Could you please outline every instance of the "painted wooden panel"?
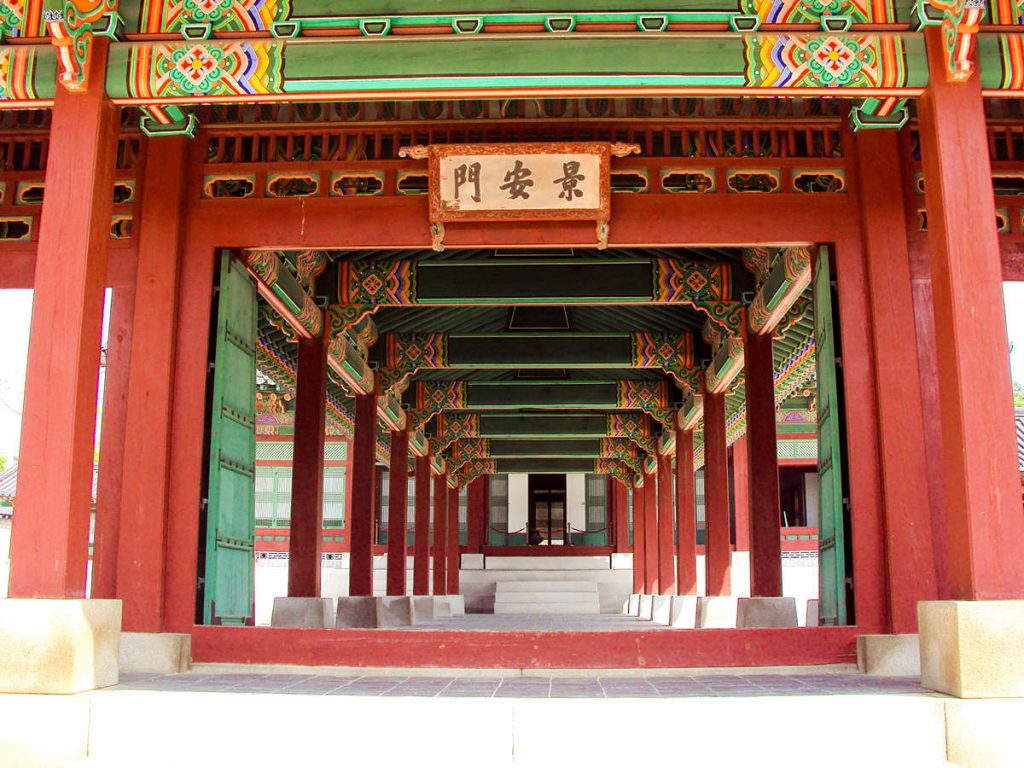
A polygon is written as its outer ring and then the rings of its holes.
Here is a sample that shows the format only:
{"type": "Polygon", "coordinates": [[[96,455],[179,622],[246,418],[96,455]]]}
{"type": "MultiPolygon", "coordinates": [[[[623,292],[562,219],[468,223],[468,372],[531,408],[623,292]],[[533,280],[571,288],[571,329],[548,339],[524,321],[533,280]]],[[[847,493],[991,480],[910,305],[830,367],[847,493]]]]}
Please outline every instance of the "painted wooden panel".
{"type": "Polygon", "coordinates": [[[254,584],[253,540],[255,516],[255,428],[256,290],[254,282],[242,264],[227,253],[222,256],[215,342],[216,346],[210,433],[209,478],[204,597],[204,623],[244,624],[253,620],[254,584]]]}
{"type": "Polygon", "coordinates": [[[824,252],[817,262],[814,282],[817,377],[819,510],[820,522],[819,547],[819,574],[820,622],[824,625],[841,625],[846,623],[844,524],[841,463],[842,459],[838,428],[839,408],[835,367],[835,326],[832,310],[832,294],[828,256],[824,252]]]}

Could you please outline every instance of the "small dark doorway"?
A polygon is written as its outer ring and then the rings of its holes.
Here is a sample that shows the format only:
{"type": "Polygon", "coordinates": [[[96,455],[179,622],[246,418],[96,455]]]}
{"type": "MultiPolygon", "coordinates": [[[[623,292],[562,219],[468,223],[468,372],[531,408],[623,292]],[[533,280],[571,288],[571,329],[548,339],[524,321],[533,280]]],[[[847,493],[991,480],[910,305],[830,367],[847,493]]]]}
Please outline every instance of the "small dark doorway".
{"type": "Polygon", "coordinates": [[[555,545],[564,545],[566,541],[566,476],[559,474],[530,474],[529,479],[529,500],[528,523],[531,539],[535,538],[533,531],[539,533],[542,544],[555,545]]]}

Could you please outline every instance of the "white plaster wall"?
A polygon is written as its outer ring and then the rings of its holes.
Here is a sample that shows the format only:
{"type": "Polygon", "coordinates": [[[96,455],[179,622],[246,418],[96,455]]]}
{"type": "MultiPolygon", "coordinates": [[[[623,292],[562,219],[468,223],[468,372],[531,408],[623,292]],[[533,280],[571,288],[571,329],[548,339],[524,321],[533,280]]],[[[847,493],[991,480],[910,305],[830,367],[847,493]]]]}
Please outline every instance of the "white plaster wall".
{"type": "Polygon", "coordinates": [[[583,473],[568,473],[566,477],[566,509],[567,521],[574,530],[582,530],[586,528],[586,489],[585,485],[586,477],[583,473]]]}
{"type": "Polygon", "coordinates": [[[810,527],[817,527],[819,523],[819,500],[818,496],[819,488],[819,479],[817,474],[813,473],[808,473],[804,475],[805,481],[805,508],[807,512],[807,525],[810,527]]]}
{"type": "Polygon", "coordinates": [[[529,475],[524,473],[508,474],[508,528],[509,532],[523,530],[528,524],[529,475]]]}

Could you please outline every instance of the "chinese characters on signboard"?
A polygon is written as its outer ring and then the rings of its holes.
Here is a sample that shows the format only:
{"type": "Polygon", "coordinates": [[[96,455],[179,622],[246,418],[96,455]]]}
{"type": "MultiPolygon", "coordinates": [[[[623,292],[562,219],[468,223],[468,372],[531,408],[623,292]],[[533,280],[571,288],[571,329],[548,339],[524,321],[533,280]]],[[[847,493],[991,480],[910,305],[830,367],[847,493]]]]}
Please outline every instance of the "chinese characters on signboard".
{"type": "Polygon", "coordinates": [[[518,211],[599,210],[601,206],[602,175],[600,156],[593,154],[536,154],[532,155],[453,155],[441,158],[439,180],[442,211],[518,211]]]}
{"type": "Polygon", "coordinates": [[[610,213],[610,160],[611,156],[624,157],[640,150],[636,145],[583,143],[554,143],[548,144],[464,145],[436,145],[407,147],[400,150],[400,156],[429,160],[430,215],[433,244],[437,250],[443,248],[444,222],[503,220],[593,220],[597,225],[597,246],[606,246],[610,213]]]}

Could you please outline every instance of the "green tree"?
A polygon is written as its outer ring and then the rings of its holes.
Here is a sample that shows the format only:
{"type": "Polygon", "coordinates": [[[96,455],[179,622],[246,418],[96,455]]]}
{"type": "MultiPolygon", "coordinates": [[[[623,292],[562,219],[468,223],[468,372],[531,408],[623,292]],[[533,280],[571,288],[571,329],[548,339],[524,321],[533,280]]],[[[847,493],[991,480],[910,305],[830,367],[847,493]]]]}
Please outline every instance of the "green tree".
{"type": "Polygon", "coordinates": [[[0,472],[4,471],[7,462],[7,458],[4,454],[0,454],[0,472]]]}
{"type": "Polygon", "coordinates": [[[1013,390],[1014,406],[1018,408],[1024,408],[1024,384],[1014,381],[1013,384],[1013,390]]]}

